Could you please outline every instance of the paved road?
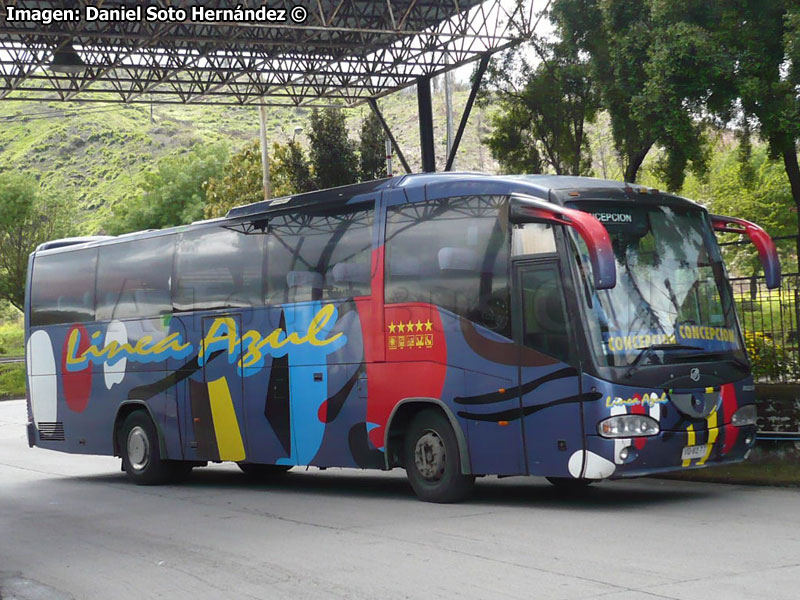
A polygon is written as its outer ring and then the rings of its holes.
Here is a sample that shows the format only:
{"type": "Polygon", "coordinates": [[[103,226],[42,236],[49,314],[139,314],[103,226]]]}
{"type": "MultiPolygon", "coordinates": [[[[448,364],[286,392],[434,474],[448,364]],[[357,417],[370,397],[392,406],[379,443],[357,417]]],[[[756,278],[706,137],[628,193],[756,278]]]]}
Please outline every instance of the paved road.
{"type": "Polygon", "coordinates": [[[398,598],[643,599],[797,599],[800,595],[800,491],[653,480],[603,483],[580,497],[562,497],[542,479],[481,480],[474,500],[458,505],[427,505],[415,500],[400,470],[389,474],[342,470],[291,472],[281,484],[247,484],[234,466],[223,465],[197,470],[187,484],[150,488],[128,485],[116,459],[69,455],[27,448],[24,438],[24,403],[0,401],[0,595],[8,599],[242,598],[317,598],[388,599],[398,598]]]}

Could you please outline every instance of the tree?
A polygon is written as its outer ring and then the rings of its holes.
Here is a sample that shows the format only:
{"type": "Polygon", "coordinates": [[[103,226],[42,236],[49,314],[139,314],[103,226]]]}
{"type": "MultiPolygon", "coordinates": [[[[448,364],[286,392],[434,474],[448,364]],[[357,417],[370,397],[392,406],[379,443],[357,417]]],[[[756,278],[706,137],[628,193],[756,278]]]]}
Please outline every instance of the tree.
{"type": "Polygon", "coordinates": [[[706,138],[703,134],[703,125],[687,107],[672,103],[659,94],[660,103],[643,92],[653,45],[658,35],[654,29],[653,5],[657,5],[659,0],[628,0],[621,2],[606,0],[553,0],[550,16],[563,43],[573,45],[576,51],[586,53],[594,83],[602,101],[602,107],[610,116],[615,148],[623,161],[625,181],[635,182],[644,159],[655,144],[666,150],[659,166],[660,175],[671,191],[680,188],[686,168],[689,164],[700,174],[707,166],[706,138]]]}
{"type": "Polygon", "coordinates": [[[146,229],[158,229],[188,223],[203,217],[206,196],[205,185],[211,178],[220,176],[228,156],[227,148],[222,145],[204,146],[199,144],[187,153],[167,156],[160,160],[153,171],[145,173],[139,187],[138,196],[117,202],[111,209],[111,216],[105,221],[105,229],[113,235],[146,229]]]}
{"type": "MultiPolygon", "coordinates": [[[[798,164],[797,145],[800,140],[800,100],[797,94],[800,78],[800,10],[795,0],[776,0],[766,3],[756,0],[742,0],[724,3],[701,0],[652,0],[656,30],[645,95],[661,95],[660,105],[690,106],[696,114],[713,114],[721,123],[737,122],[745,136],[751,128],[766,142],[769,156],[782,161],[796,209],[800,210],[800,168],[798,164]]],[[[800,261],[800,235],[797,236],[797,253],[800,261]]]]}
{"type": "Polygon", "coordinates": [[[499,161],[501,169],[507,173],[541,173],[544,169],[542,158],[539,152],[537,141],[535,135],[530,129],[533,120],[531,114],[522,103],[501,101],[499,112],[491,117],[493,131],[484,141],[489,148],[493,157],[499,161]]]}
{"type": "MultiPolygon", "coordinates": [[[[260,201],[264,199],[262,166],[259,142],[255,141],[246,145],[242,150],[231,157],[219,177],[212,177],[208,182],[205,189],[206,194],[205,215],[208,219],[224,216],[232,207],[260,201]]],[[[272,196],[277,197],[310,191],[314,184],[307,158],[301,146],[295,140],[283,145],[274,142],[270,155],[270,169],[272,196]]]]}
{"type": "Polygon", "coordinates": [[[293,140],[284,145],[274,143],[272,151],[270,155],[271,175],[273,183],[273,195],[277,197],[307,192],[315,189],[315,183],[307,155],[298,142],[293,140]]]}
{"type": "Polygon", "coordinates": [[[47,241],[68,236],[72,229],[72,215],[70,203],[66,201],[44,193],[34,179],[28,176],[10,173],[0,174],[0,299],[5,299],[21,311],[24,306],[24,294],[29,254],[40,244],[47,241]]]}
{"type": "Polygon", "coordinates": [[[358,161],[354,145],[348,136],[344,113],[339,109],[330,107],[320,110],[315,108],[310,117],[310,130],[308,134],[310,143],[310,161],[313,168],[316,186],[320,189],[350,184],[358,181],[358,161]]]}
{"type": "MultiPolygon", "coordinates": [[[[797,229],[797,214],[791,211],[793,204],[791,191],[781,162],[768,158],[766,146],[756,146],[744,163],[739,148],[727,148],[720,143],[715,149],[708,176],[703,180],[690,176],[681,192],[686,196],[705,203],[712,212],[744,218],[757,223],[774,236],[792,235],[797,229]]],[[[726,263],[731,271],[743,277],[759,273],[762,268],[756,252],[751,244],[724,246],[726,263]]],[[[794,249],[778,242],[778,249],[782,259],[787,260],[794,249]]]]}
{"type": "Polygon", "coordinates": [[[492,98],[501,108],[492,119],[494,130],[485,141],[505,172],[538,173],[548,166],[557,174],[587,175],[591,167],[590,151],[585,129],[586,122],[594,119],[599,102],[586,64],[570,46],[558,43],[546,44],[540,40],[535,42],[543,61],[534,69],[522,58],[517,66],[507,63],[494,67],[490,73],[489,84],[493,89],[481,100],[484,105],[492,98]],[[518,68],[522,76],[516,79],[509,76],[510,69],[518,68]]]}
{"type": "Polygon", "coordinates": [[[206,218],[215,218],[224,216],[230,208],[264,200],[262,166],[260,148],[258,140],[248,144],[239,152],[231,156],[219,176],[209,178],[205,188],[206,201],[204,210],[206,218]]]}
{"type": "Polygon", "coordinates": [[[368,181],[387,177],[386,164],[385,133],[379,119],[375,113],[370,111],[362,123],[359,148],[360,164],[360,176],[362,181],[368,181]]]}

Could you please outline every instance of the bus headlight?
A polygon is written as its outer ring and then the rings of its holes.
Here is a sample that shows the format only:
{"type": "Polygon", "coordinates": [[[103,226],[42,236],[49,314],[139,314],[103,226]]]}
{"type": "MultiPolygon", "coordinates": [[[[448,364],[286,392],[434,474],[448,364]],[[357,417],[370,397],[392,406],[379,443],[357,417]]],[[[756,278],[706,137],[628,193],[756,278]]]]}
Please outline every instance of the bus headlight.
{"type": "Polygon", "coordinates": [[[735,426],[739,427],[756,424],[757,419],[757,411],[756,406],[751,404],[752,405],[747,405],[740,408],[732,415],[731,423],[735,426]]]}
{"type": "Polygon", "coordinates": [[[598,425],[598,432],[602,437],[613,438],[643,437],[657,435],[660,431],[659,423],[654,419],[648,416],[644,415],[629,414],[616,416],[601,421],[598,425]]]}

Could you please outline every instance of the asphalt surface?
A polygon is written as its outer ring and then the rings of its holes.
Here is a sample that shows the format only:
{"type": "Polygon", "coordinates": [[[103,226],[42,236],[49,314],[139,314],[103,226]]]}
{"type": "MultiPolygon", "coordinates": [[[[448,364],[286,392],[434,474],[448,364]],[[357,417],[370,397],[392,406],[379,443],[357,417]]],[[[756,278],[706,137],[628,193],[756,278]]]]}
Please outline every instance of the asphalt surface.
{"type": "Polygon", "coordinates": [[[128,484],[116,458],[61,454],[27,447],[24,430],[25,408],[21,401],[0,402],[0,595],[4,600],[103,599],[338,598],[369,599],[418,598],[630,599],[800,599],[800,490],[707,484],[648,479],[603,483],[575,496],[563,495],[539,478],[481,479],[472,501],[456,505],[436,505],[417,502],[400,470],[385,473],[344,470],[294,470],[276,484],[247,483],[234,464],[198,469],[186,484],[147,488],[128,484]]]}

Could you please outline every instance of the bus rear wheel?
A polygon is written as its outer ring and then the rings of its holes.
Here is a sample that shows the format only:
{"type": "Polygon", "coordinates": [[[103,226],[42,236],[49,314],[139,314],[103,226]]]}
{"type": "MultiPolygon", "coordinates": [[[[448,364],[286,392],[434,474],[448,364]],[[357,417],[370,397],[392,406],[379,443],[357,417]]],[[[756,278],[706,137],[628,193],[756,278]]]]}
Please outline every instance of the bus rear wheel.
{"type": "Polygon", "coordinates": [[[161,458],[158,436],[155,426],[147,413],[142,410],[137,410],[128,415],[120,428],[118,441],[124,469],[129,479],[138,485],[156,485],[168,482],[174,477],[176,469],[170,462],[161,458]]]}
{"type": "Polygon", "coordinates": [[[419,499],[430,502],[443,503],[457,502],[469,497],[474,485],[474,476],[462,474],[460,454],[455,434],[449,420],[441,412],[434,410],[422,410],[412,420],[405,436],[404,453],[404,462],[410,484],[419,499]]]}

